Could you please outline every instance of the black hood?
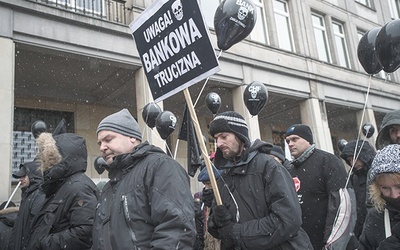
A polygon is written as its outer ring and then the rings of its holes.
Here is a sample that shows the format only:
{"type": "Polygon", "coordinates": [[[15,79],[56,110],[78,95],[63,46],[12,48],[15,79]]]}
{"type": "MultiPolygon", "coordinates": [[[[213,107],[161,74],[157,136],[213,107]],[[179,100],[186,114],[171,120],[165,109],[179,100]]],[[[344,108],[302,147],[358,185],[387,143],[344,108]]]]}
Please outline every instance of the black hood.
{"type": "Polygon", "coordinates": [[[359,153],[358,159],[362,161],[366,166],[369,169],[376,154],[375,150],[374,149],[368,142],[369,141],[360,140],[358,141],[358,142],[355,140],[348,142],[343,149],[340,156],[343,160],[345,160],[348,165],[351,166],[350,162],[346,159],[350,156],[354,156],[354,151],[357,143],[357,147],[356,154],[358,154],[359,153]],[[360,153],[360,148],[361,148],[361,152],[360,153]]]}
{"type": "Polygon", "coordinates": [[[376,147],[377,149],[381,149],[386,146],[392,143],[389,134],[389,129],[391,125],[396,125],[396,124],[400,125],[400,108],[399,110],[395,110],[390,112],[386,114],[382,121],[381,127],[376,140],[376,147]]]}
{"type": "Polygon", "coordinates": [[[53,137],[50,133],[41,133],[37,140],[38,148],[38,159],[41,163],[40,167],[45,179],[59,180],[72,175],[77,172],[85,172],[87,167],[87,151],[85,139],[75,134],[67,133],[57,135],[53,137]]]}

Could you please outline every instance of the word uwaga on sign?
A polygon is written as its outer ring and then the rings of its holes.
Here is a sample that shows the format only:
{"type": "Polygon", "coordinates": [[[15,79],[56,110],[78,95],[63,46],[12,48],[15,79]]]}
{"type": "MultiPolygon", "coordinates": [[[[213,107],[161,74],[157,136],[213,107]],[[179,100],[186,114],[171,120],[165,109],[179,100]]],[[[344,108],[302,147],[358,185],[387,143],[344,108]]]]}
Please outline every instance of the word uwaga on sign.
{"type": "Polygon", "coordinates": [[[161,0],[155,2],[148,8],[135,20],[130,25],[132,32],[149,84],[155,102],[161,101],[174,94],[198,82],[219,71],[219,65],[213,48],[211,44],[207,27],[203,19],[198,5],[196,0],[187,0],[183,3],[179,0],[173,1],[161,0]]]}

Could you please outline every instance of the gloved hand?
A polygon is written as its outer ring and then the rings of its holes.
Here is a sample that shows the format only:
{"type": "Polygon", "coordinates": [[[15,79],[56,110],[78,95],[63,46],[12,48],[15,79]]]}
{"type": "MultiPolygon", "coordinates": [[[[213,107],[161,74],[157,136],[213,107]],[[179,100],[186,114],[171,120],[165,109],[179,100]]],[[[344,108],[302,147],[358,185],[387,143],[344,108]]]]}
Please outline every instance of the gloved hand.
{"type": "Polygon", "coordinates": [[[232,214],[230,212],[226,207],[222,205],[217,205],[213,210],[213,217],[214,223],[217,228],[218,234],[221,241],[225,248],[230,248],[234,246],[238,240],[239,239],[235,239],[233,232],[233,228],[235,224],[233,220],[232,214]]]}
{"type": "Polygon", "coordinates": [[[202,194],[202,200],[205,205],[205,206],[210,207],[211,207],[212,203],[212,202],[214,198],[213,190],[211,189],[203,189],[202,194]]]}
{"type": "Polygon", "coordinates": [[[380,242],[379,247],[378,246],[377,250],[388,250],[399,249],[400,244],[399,239],[392,235],[392,236],[389,237],[380,242]]]}
{"type": "Polygon", "coordinates": [[[393,227],[392,226],[391,232],[392,230],[392,236],[393,236],[400,240],[400,222],[398,223],[393,227]]]}
{"type": "Polygon", "coordinates": [[[217,228],[221,228],[226,226],[231,223],[233,223],[232,218],[232,216],[229,210],[223,205],[217,205],[213,210],[213,217],[214,223],[217,228]]]}

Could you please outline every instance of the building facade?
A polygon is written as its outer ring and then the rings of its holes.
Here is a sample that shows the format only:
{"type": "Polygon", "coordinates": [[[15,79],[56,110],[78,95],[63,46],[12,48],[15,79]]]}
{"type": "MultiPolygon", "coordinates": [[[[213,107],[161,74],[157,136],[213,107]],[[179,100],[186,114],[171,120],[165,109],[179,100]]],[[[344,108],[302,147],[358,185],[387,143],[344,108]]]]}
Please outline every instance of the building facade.
{"type": "MultiPolygon", "coordinates": [[[[366,32],[399,17],[400,0],[253,0],[257,13],[257,21],[251,35],[224,52],[217,48],[217,39],[213,25],[214,13],[221,1],[215,0],[199,0],[203,16],[210,29],[211,39],[222,70],[207,79],[189,88],[203,134],[207,136],[207,127],[213,116],[204,103],[205,96],[211,91],[220,94],[222,104],[219,111],[236,110],[244,116],[250,125],[250,136],[252,140],[259,138],[282,146],[284,133],[289,126],[296,123],[308,124],[312,128],[317,147],[338,154],[337,143],[339,139],[356,140],[361,124],[371,122],[377,130],[383,117],[388,111],[400,108],[400,76],[398,72],[387,74],[383,71],[373,76],[366,73],[359,62],[357,55],[358,42],[366,32]],[[253,81],[263,82],[268,89],[269,99],[264,109],[256,116],[251,116],[243,102],[243,89],[253,81]]],[[[0,200],[7,200],[15,184],[10,173],[16,170],[21,162],[31,160],[34,156],[34,140],[30,133],[30,126],[36,119],[45,120],[50,132],[62,118],[66,119],[68,131],[76,133],[86,138],[89,153],[87,174],[94,179],[102,178],[93,170],[93,161],[100,154],[96,141],[95,130],[100,120],[107,115],[120,109],[127,108],[136,116],[143,130],[144,138],[154,144],[161,146],[186,167],[186,143],[178,140],[179,125],[174,133],[165,141],[160,138],[156,130],[146,126],[141,114],[144,106],[153,100],[146,79],[135,44],[128,25],[154,1],[145,0],[0,0],[0,65],[3,69],[0,75],[0,95],[2,99],[0,124],[3,134],[0,144],[0,155],[3,162],[0,173],[0,200]]],[[[181,92],[157,104],[164,110],[172,111],[181,122],[186,98],[181,92]]],[[[196,192],[199,188],[197,181],[192,178],[192,191],[196,192]]],[[[369,140],[373,144],[376,137],[376,132],[369,140]]],[[[208,149],[214,150],[211,138],[208,149]]],[[[182,0],[183,5],[195,0],[182,0]]]]}

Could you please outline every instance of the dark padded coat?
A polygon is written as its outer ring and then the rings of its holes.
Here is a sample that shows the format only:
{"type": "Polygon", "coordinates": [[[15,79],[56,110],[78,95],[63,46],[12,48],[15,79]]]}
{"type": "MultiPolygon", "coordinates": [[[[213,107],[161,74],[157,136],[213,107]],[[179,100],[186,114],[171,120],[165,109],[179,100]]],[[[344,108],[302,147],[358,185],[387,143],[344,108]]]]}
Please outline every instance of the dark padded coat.
{"type": "MultiPolygon", "coordinates": [[[[346,183],[347,176],[345,168],[340,159],[334,155],[316,148],[312,145],[299,157],[292,161],[293,166],[290,171],[291,176],[296,180],[298,190],[297,192],[302,212],[302,218],[303,222],[302,227],[308,234],[313,245],[314,249],[322,249],[326,244],[331,234],[340,201],[339,189],[344,188],[346,183]]],[[[349,190],[354,193],[354,190],[349,190]]]]}
{"type": "Polygon", "coordinates": [[[38,158],[41,162],[41,169],[43,173],[44,181],[41,186],[46,196],[45,200],[40,212],[34,219],[33,224],[33,228],[28,245],[28,249],[69,249],[73,250],[86,249],[90,249],[92,245],[92,240],[91,235],[97,201],[97,187],[89,177],[85,175],[87,164],[87,153],[85,140],[81,137],[77,135],[68,133],[54,136],[48,133],[41,133],[37,140],[38,146],[38,158]]]}
{"type": "Polygon", "coordinates": [[[350,181],[354,189],[356,198],[357,210],[357,217],[356,224],[354,229],[354,233],[357,239],[360,237],[363,227],[364,222],[367,214],[367,207],[366,205],[368,189],[367,178],[369,170],[376,153],[372,146],[366,141],[361,140],[357,142],[355,140],[347,143],[343,149],[341,153],[341,158],[345,160],[347,164],[351,167],[351,163],[346,159],[351,156],[353,158],[355,150],[357,144],[356,154],[358,154],[358,159],[364,163],[364,168],[360,170],[353,169],[350,177],[350,181]]]}
{"type": "MultiPolygon", "coordinates": [[[[378,249],[380,243],[386,238],[385,234],[384,221],[384,212],[379,212],[375,210],[371,210],[368,214],[364,224],[364,226],[360,240],[359,250],[373,250],[378,249]]],[[[386,206],[389,212],[390,222],[392,229],[396,224],[400,223],[400,211],[389,205],[386,206]]],[[[398,245],[391,249],[400,249],[400,243],[398,238],[397,241],[394,245],[398,245]]]]}
{"type": "Polygon", "coordinates": [[[18,214],[12,232],[12,236],[10,242],[10,249],[26,249],[30,232],[32,228],[32,221],[34,217],[38,214],[43,204],[45,197],[45,195],[39,187],[43,179],[42,174],[39,168],[41,164],[37,161],[33,161],[24,164],[25,169],[27,175],[29,179],[29,186],[22,188],[21,201],[18,214]]]}
{"type": "Polygon", "coordinates": [[[94,241],[93,249],[117,250],[124,249],[192,249],[196,236],[194,217],[194,201],[190,191],[189,178],[183,167],[157,147],[144,142],[135,147],[132,153],[116,156],[109,168],[109,176],[110,180],[103,188],[96,214],[93,236],[94,241]]]}
{"type": "MultiPolygon", "coordinates": [[[[248,150],[248,156],[242,158],[236,162],[228,161],[222,157],[221,151],[218,149],[216,154],[215,161],[217,167],[225,169],[221,176],[217,181],[223,205],[230,209],[233,219],[239,217],[239,221],[233,226],[233,235],[239,239],[235,249],[283,249],[287,250],[296,249],[312,249],[310,241],[304,230],[300,227],[302,223],[300,207],[295,189],[293,180],[286,169],[274,159],[265,153],[273,146],[257,139],[248,150]],[[235,201],[231,197],[235,197],[235,201]]],[[[215,237],[219,238],[218,231],[214,228],[208,228],[210,233],[215,237]]],[[[225,245],[221,245],[221,249],[227,249],[225,245]]]]}

